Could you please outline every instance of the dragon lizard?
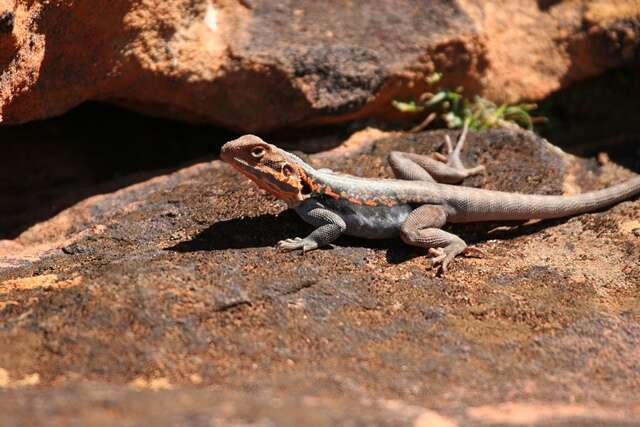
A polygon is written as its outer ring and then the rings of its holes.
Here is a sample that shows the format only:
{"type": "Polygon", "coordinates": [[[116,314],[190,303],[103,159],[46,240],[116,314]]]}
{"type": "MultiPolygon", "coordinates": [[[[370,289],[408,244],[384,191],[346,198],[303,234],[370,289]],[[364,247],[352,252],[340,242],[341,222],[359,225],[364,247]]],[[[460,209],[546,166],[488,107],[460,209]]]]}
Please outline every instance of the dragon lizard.
{"type": "Polygon", "coordinates": [[[224,145],[221,151],[221,158],[265,190],[285,202],[298,213],[302,219],[317,228],[307,236],[283,240],[278,243],[279,248],[286,251],[299,250],[306,252],[329,244],[343,234],[370,239],[399,237],[407,244],[425,248],[431,257],[431,263],[444,273],[452,260],[459,254],[482,253],[478,249],[467,245],[459,236],[440,229],[447,223],[465,223],[483,221],[544,219],[565,217],[596,210],[612,205],[640,193],[640,176],[603,190],[570,196],[520,194],[452,185],[459,183],[466,177],[484,172],[484,166],[465,168],[460,157],[468,129],[464,127],[454,149],[449,138],[445,137],[447,156],[434,152],[435,157],[393,151],[388,159],[397,179],[383,179],[363,178],[312,167],[298,157],[271,144],[254,135],[245,135],[224,145]]]}

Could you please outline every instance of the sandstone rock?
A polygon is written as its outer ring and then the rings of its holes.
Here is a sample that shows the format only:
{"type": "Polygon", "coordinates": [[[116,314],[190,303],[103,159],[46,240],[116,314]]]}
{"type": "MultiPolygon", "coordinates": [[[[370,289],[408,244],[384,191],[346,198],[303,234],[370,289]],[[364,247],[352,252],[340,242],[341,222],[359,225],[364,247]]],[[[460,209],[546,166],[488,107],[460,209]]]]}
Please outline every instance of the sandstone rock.
{"type": "Polygon", "coordinates": [[[393,0],[343,2],[243,0],[143,0],[95,0],[90,2],[26,0],[0,0],[0,112],[3,123],[20,123],[57,115],[87,100],[105,101],[155,115],[215,124],[237,130],[259,132],[298,125],[327,123],[365,117],[400,118],[390,107],[391,99],[415,97],[424,90],[423,78],[435,70],[443,72],[447,86],[463,85],[469,93],[481,93],[497,101],[537,100],[573,82],[610,68],[638,63],[640,14],[636,0],[585,0],[561,2],[536,0],[500,1],[473,0],[416,2],[393,0]]]}
{"type": "MultiPolygon", "coordinates": [[[[527,224],[489,224],[458,227],[454,230],[489,253],[485,259],[457,259],[445,279],[433,276],[421,251],[394,241],[339,240],[334,247],[301,255],[279,253],[272,248],[279,239],[303,234],[310,229],[279,202],[259,192],[254,185],[218,161],[200,164],[79,202],[51,219],[28,229],[15,240],[0,243],[0,425],[45,425],[197,425],[222,424],[329,426],[339,424],[380,425],[518,425],[530,414],[529,425],[572,425],[633,424],[638,418],[640,325],[638,300],[640,244],[632,223],[640,217],[640,201],[627,201],[609,209],[568,219],[527,224]]],[[[604,166],[570,156],[526,131],[501,130],[472,133],[464,153],[465,162],[487,164],[488,176],[469,179],[465,185],[545,194],[591,190],[621,181],[631,174],[611,162],[604,166]]],[[[369,131],[352,140],[346,151],[308,157],[315,164],[370,177],[390,174],[383,157],[392,149],[428,152],[442,144],[444,131],[406,136],[369,131]]]]}

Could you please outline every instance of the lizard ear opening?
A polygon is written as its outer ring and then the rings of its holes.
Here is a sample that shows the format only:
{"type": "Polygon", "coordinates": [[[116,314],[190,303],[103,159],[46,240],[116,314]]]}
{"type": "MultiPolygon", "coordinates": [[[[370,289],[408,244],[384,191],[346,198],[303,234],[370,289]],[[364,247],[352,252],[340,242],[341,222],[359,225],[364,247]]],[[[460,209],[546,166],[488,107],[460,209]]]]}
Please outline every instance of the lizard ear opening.
{"type": "Polygon", "coordinates": [[[287,164],[286,164],[282,166],[282,174],[286,176],[287,177],[294,175],[295,172],[293,167],[291,165],[287,164]]]}
{"type": "Polygon", "coordinates": [[[312,189],[311,187],[306,180],[302,180],[301,182],[302,186],[300,193],[304,196],[310,195],[312,193],[312,189]]]}

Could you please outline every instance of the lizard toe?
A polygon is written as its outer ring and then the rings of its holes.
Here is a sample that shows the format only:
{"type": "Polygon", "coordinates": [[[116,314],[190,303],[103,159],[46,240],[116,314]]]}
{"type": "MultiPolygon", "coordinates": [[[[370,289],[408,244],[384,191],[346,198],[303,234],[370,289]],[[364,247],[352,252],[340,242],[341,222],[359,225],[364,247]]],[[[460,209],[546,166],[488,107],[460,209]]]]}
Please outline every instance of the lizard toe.
{"type": "Polygon", "coordinates": [[[447,256],[446,252],[441,248],[429,248],[428,253],[432,256],[430,259],[430,263],[432,268],[436,267],[440,267],[445,260],[447,256]]]}
{"type": "Polygon", "coordinates": [[[450,264],[454,259],[456,255],[448,254],[443,257],[439,257],[432,259],[432,269],[433,267],[437,268],[436,275],[440,277],[444,276],[447,272],[450,264]]]}
{"type": "Polygon", "coordinates": [[[429,248],[428,250],[428,254],[432,256],[431,261],[434,262],[440,261],[446,257],[446,254],[443,248],[429,248]]]}
{"type": "Polygon", "coordinates": [[[446,164],[448,161],[448,156],[442,154],[437,152],[433,152],[435,153],[432,153],[432,157],[436,160],[446,164]]]}
{"type": "Polygon", "coordinates": [[[462,254],[468,257],[484,258],[488,257],[487,256],[486,252],[479,248],[474,246],[467,246],[462,252],[462,254]]]}
{"type": "Polygon", "coordinates": [[[310,241],[305,241],[303,244],[302,248],[302,252],[305,253],[312,250],[317,249],[318,246],[317,243],[310,241]]]}
{"type": "Polygon", "coordinates": [[[440,265],[438,273],[441,277],[442,276],[447,273],[449,265],[453,260],[455,257],[455,255],[450,254],[445,257],[445,258],[440,265]]]}

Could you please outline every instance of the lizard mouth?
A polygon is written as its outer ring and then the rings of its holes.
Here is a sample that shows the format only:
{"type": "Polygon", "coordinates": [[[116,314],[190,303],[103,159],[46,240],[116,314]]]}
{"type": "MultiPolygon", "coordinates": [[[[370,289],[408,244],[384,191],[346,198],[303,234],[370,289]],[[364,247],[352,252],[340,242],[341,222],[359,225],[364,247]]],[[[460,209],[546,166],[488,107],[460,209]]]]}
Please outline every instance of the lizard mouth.
{"type": "Polygon", "coordinates": [[[299,191],[294,187],[286,186],[275,176],[271,174],[258,171],[243,159],[237,157],[233,157],[231,162],[227,161],[231,166],[250,179],[259,187],[277,197],[287,199],[298,198],[299,191]]]}
{"type": "Polygon", "coordinates": [[[253,170],[253,169],[247,162],[242,159],[238,157],[232,157],[231,160],[232,160],[230,163],[228,158],[223,160],[225,160],[226,161],[239,170],[253,170]]]}
{"type": "Polygon", "coordinates": [[[260,181],[255,173],[255,169],[245,161],[237,157],[232,157],[232,161],[226,160],[229,164],[244,175],[251,179],[252,181],[256,182],[260,181]]]}

